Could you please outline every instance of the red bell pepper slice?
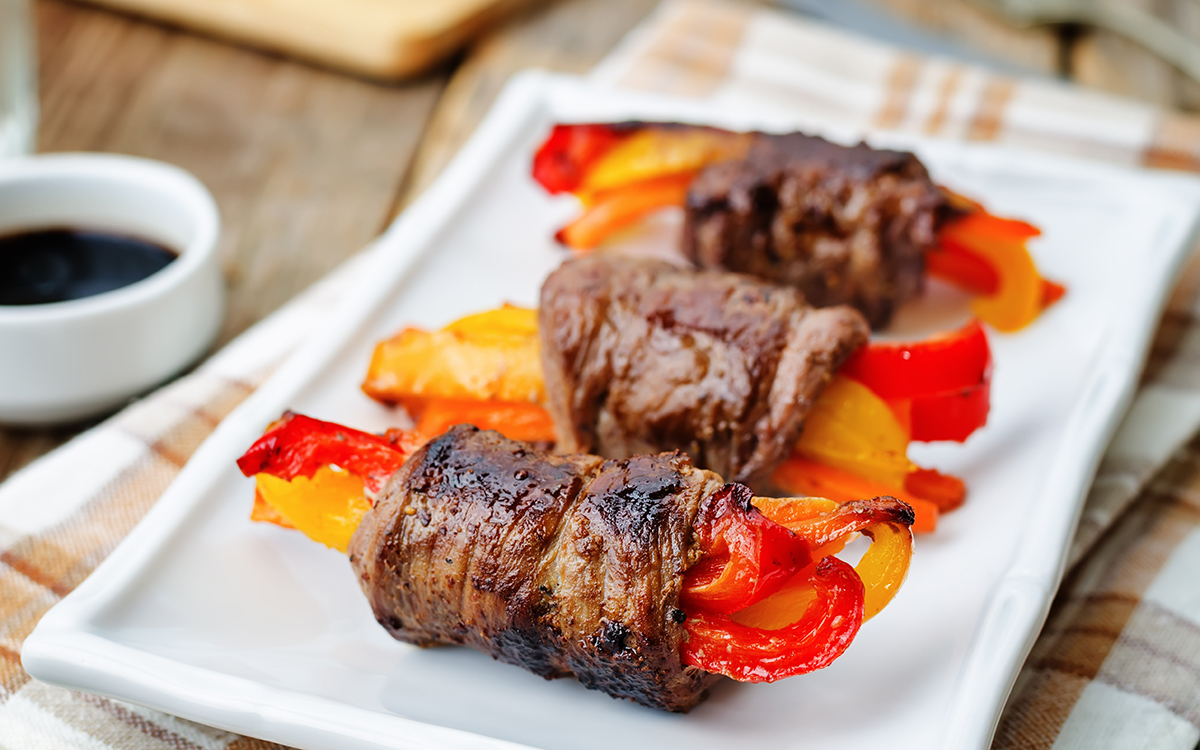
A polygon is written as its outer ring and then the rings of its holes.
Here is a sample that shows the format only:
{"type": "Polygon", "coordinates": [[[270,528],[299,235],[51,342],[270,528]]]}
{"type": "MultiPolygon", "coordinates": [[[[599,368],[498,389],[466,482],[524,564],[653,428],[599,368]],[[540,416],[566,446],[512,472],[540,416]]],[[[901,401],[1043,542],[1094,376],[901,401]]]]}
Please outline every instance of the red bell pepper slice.
{"type": "Polygon", "coordinates": [[[748,487],[738,484],[728,484],[703,502],[695,526],[699,544],[705,555],[687,574],[680,600],[685,610],[719,614],[731,614],[770,595],[787,583],[799,570],[811,562],[810,549],[806,542],[784,527],[768,519],[752,504],[753,494],[748,487]]]}
{"type": "Polygon", "coordinates": [[[989,345],[983,328],[977,320],[972,320],[959,329],[914,342],[873,341],[858,349],[838,372],[859,381],[885,400],[910,399],[915,397],[935,395],[980,385],[988,372],[991,358],[989,345]]]}
{"type": "Polygon", "coordinates": [[[891,498],[859,500],[841,505],[825,500],[753,498],[743,485],[727,485],[702,504],[695,527],[705,557],[686,575],[680,601],[686,612],[685,627],[689,636],[680,649],[684,663],[743,681],[768,682],[826,667],[847,648],[864,620],[867,588],[853,567],[832,556],[855,530],[876,535],[895,525],[879,554],[864,562],[873,577],[873,613],[887,604],[903,579],[911,553],[912,508],[891,498]],[[750,501],[765,505],[761,514],[750,501]]]}
{"type": "Polygon", "coordinates": [[[289,412],[250,447],[236,463],[246,477],[264,473],[289,481],[299,476],[311,479],[319,468],[332,464],[360,477],[370,492],[378,492],[405,460],[412,447],[412,436],[400,430],[390,430],[382,436],[368,433],[289,412]]]}
{"type": "Polygon", "coordinates": [[[963,442],[978,429],[986,424],[990,406],[990,369],[983,382],[967,388],[942,394],[913,398],[911,404],[911,438],[916,441],[950,441],[963,442]]]}
{"type": "Polygon", "coordinates": [[[999,277],[996,269],[983,258],[952,239],[944,236],[939,239],[940,248],[924,253],[926,273],[958,286],[971,294],[984,295],[994,295],[999,287],[999,277]]]}
{"type": "Polygon", "coordinates": [[[915,342],[872,342],[856,351],[839,372],[862,383],[905,415],[912,441],[963,441],[976,430],[985,425],[990,405],[991,356],[986,334],[978,320],[973,320],[958,330],[915,342]]]}
{"type": "Polygon", "coordinates": [[[535,155],[532,171],[533,178],[552,194],[571,192],[578,188],[591,166],[619,142],[636,131],[638,124],[557,124],[535,155]]]}
{"type": "Polygon", "coordinates": [[[774,630],[746,626],[735,622],[727,615],[704,613],[689,616],[684,625],[689,636],[680,649],[683,662],[709,672],[723,674],[743,682],[770,682],[826,667],[841,655],[853,640],[863,620],[864,602],[864,585],[851,566],[835,557],[826,557],[816,565],[813,575],[788,585],[811,586],[815,595],[801,618],[792,625],[774,630]]]}

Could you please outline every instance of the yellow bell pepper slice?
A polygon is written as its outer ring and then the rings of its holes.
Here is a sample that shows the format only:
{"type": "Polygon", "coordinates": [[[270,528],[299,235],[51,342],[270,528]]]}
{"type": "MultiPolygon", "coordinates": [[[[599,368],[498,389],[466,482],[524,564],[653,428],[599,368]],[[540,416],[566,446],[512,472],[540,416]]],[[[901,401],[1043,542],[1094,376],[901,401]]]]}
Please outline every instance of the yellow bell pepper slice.
{"type": "Polygon", "coordinates": [[[323,466],[316,471],[311,479],[299,476],[289,481],[264,473],[256,474],[256,507],[259,500],[268,506],[287,523],[268,517],[262,519],[299,530],[310,538],[338,551],[345,553],[351,536],[370,506],[365,496],[363,479],[348,472],[328,466],[323,466]]]}
{"type": "Polygon", "coordinates": [[[696,171],[713,162],[741,156],[750,144],[749,135],[706,128],[661,126],[646,128],[622,140],[597,161],[587,173],[576,194],[587,204],[595,194],[634,183],[680,173],[696,171]]]}
{"type": "Polygon", "coordinates": [[[843,376],[834,376],[810,412],[794,452],[802,457],[845,470],[869,479],[903,488],[908,474],[917,467],[906,456],[909,435],[887,403],[863,384],[843,376]]]}

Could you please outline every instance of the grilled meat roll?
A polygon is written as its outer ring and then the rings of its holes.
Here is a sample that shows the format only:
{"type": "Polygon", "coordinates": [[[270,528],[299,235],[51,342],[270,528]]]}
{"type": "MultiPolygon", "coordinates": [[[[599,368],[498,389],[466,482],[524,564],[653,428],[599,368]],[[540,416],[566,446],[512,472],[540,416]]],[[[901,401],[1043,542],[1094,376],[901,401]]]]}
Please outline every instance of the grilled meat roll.
{"type": "Polygon", "coordinates": [[[560,453],[591,452],[613,459],[666,450],[683,450],[699,465],[737,482],[758,486],[788,454],[799,435],[806,414],[837,367],[868,338],[868,325],[861,315],[850,307],[811,308],[798,291],[733,274],[685,269],[656,260],[592,256],[569,261],[549,276],[542,288],[538,321],[548,409],[554,419],[560,453]]]}
{"type": "Polygon", "coordinates": [[[687,457],[676,452],[609,462],[594,456],[539,455],[531,446],[462,424],[420,448],[398,471],[351,538],[350,559],[378,621],[397,639],[419,645],[462,644],[549,678],[573,675],[588,687],[660,709],[687,712],[718,677],[680,662],[684,612],[677,607],[685,573],[701,556],[692,531],[701,501],[723,486],[719,476],[693,467],[687,457]]]}
{"type": "Polygon", "coordinates": [[[935,245],[937,226],[949,210],[945,199],[917,158],[912,153],[872,149],[863,143],[851,148],[799,133],[772,135],[758,133],[744,158],[719,162],[702,170],[687,192],[683,253],[701,267],[745,273],[800,289],[809,303],[819,307],[848,303],[862,312],[874,328],[886,325],[897,306],[921,292],[923,273],[923,252],[935,245]]]}

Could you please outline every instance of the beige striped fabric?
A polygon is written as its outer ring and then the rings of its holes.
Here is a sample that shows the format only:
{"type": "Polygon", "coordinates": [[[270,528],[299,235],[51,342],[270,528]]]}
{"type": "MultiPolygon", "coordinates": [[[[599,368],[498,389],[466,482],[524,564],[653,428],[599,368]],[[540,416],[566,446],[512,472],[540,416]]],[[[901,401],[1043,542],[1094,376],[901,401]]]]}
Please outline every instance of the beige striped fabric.
{"type": "MultiPolygon", "coordinates": [[[[1200,732],[1200,440],[1189,443],[1200,425],[1200,259],[1184,272],[1160,327],[1139,393],[1099,469],[1071,553],[1071,568],[1041,637],[1019,679],[996,734],[996,749],[1196,750],[1200,732]]],[[[239,338],[203,367],[52,453],[0,485],[0,750],[254,749],[278,747],[131,705],[36,683],[19,666],[20,645],[44,612],[77,585],[135,525],[218,421],[254,390],[351,286],[360,257],[239,338]]],[[[951,61],[917,56],[774,11],[695,0],[667,3],[594,72],[595,79],[609,85],[688,96],[726,104],[783,108],[818,126],[899,130],[946,138],[997,141],[1125,164],[1200,170],[1200,121],[1052,82],[1017,80],[951,61]]]]}
{"type": "Polygon", "coordinates": [[[720,104],[782,107],[816,123],[852,129],[875,128],[957,139],[991,141],[1131,165],[1200,169],[1200,120],[1124,99],[1046,79],[1016,79],[959,62],[905,52],[826,26],[773,11],[712,2],[684,1],[663,4],[651,22],[627,39],[620,50],[599,66],[593,77],[612,85],[703,98],[720,104]]]}

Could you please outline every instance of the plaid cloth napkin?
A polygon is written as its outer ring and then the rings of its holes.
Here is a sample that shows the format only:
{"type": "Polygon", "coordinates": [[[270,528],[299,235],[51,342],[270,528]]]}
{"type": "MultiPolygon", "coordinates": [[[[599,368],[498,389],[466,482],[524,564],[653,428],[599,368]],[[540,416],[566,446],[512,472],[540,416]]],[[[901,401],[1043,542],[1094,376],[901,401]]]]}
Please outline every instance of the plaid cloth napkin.
{"type": "MultiPolygon", "coordinates": [[[[1200,441],[1188,443],[1200,425],[1200,324],[1197,320],[1200,261],[1193,261],[1181,278],[1158,333],[1139,394],[1098,470],[1072,551],[1070,572],[1005,710],[993,748],[1082,748],[1196,750],[1200,735],[1200,488],[1200,441]]],[[[258,386],[348,289],[365,257],[356,258],[242,336],[198,369],[33,464],[0,486],[0,748],[231,750],[278,747],[121,702],[56,688],[33,681],[19,666],[20,645],[44,612],[88,575],[150,508],[191,454],[222,418],[258,386]]],[[[902,130],[950,138],[998,141],[1127,164],[1200,170],[1200,120],[1052,82],[1007,78],[952,61],[918,57],[779,12],[696,0],[677,0],[664,5],[593,73],[604,84],[714,100],[724,104],[786,108],[811,121],[837,126],[902,130]]]]}

